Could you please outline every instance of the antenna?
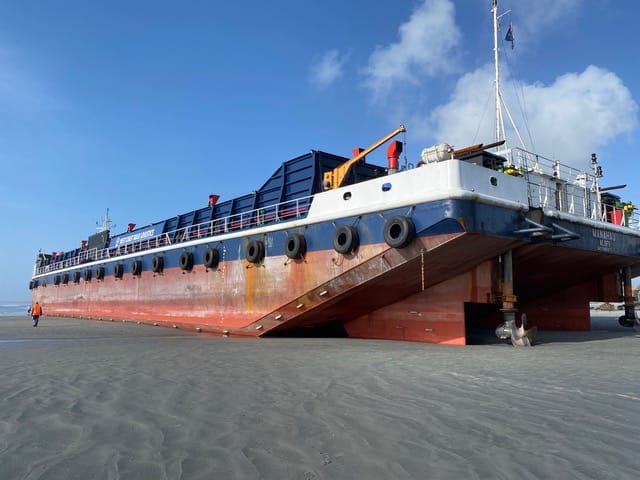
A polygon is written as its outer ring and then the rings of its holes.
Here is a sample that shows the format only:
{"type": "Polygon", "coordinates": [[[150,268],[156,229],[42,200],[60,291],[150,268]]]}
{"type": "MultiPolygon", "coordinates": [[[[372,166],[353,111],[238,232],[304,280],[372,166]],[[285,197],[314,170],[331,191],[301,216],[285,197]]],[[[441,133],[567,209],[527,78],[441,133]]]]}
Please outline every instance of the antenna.
{"type": "Polygon", "coordinates": [[[107,208],[105,217],[101,220],[101,224],[98,222],[96,222],[96,229],[98,233],[106,231],[109,232],[112,227],[114,228],[117,226],[111,222],[109,215],[109,208],[107,208]]]}

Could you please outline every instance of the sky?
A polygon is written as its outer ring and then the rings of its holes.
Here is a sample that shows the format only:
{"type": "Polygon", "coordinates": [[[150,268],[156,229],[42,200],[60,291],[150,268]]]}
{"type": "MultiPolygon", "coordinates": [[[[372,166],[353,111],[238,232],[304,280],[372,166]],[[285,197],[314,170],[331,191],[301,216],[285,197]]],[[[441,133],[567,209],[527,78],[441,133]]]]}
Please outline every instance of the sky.
{"type": "MultiPolygon", "coordinates": [[[[138,0],[100,2],[70,1],[1,0],[0,11],[0,213],[2,217],[0,299],[28,300],[28,284],[39,248],[46,252],[74,249],[91,234],[108,209],[119,233],[130,223],[147,224],[202,207],[212,193],[226,200],[259,188],[282,162],[316,149],[348,157],[353,147],[366,147],[402,123],[406,126],[406,157],[415,164],[423,147],[443,142],[459,147],[494,141],[492,0],[396,0],[388,3],[359,0],[248,0],[235,2],[138,0]]],[[[640,3],[633,0],[502,0],[500,43],[502,93],[529,149],[587,171],[592,151],[597,154],[605,175],[601,185],[629,184],[619,195],[640,205],[638,178],[640,75],[636,29],[640,3]],[[514,45],[503,40],[510,23],[513,29],[514,45]]],[[[368,160],[385,166],[383,149],[368,160]]]]}

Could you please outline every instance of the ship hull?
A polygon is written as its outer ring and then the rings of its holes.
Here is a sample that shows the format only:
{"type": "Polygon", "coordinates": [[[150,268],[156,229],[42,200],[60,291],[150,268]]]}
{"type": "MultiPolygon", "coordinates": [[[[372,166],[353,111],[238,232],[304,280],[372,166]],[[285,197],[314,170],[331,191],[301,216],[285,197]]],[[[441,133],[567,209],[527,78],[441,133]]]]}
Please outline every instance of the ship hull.
{"type": "Polygon", "coordinates": [[[466,200],[446,200],[303,225],[292,223],[266,232],[255,231],[222,240],[206,240],[147,250],[85,265],[81,269],[105,268],[105,277],[54,284],[50,275],[44,286],[34,290],[34,299],[45,305],[47,315],[139,322],[227,335],[256,336],[321,331],[323,326],[337,326],[350,337],[391,339],[465,345],[470,327],[494,327],[502,321],[503,298],[502,254],[512,251],[514,286],[518,311],[526,312],[531,322],[542,328],[589,330],[589,300],[619,300],[615,276],[620,269],[636,262],[637,237],[597,232],[592,225],[553,219],[544,220],[576,235],[569,242],[518,234],[525,224],[523,211],[466,200]],[[398,216],[412,219],[417,234],[409,244],[392,249],[384,239],[385,222],[398,216]],[[341,254],[331,245],[339,225],[354,225],[361,241],[355,250],[341,254]],[[286,257],[284,244],[292,232],[304,236],[308,248],[300,260],[286,257]],[[258,240],[264,244],[265,256],[256,262],[246,260],[247,243],[258,240]],[[203,266],[206,249],[211,248],[219,250],[220,261],[213,269],[203,266]],[[193,254],[193,268],[181,268],[180,257],[184,251],[193,254]],[[164,267],[161,272],[153,272],[153,260],[162,255],[164,267]],[[115,278],[115,264],[124,264],[123,278],[115,278]],[[133,261],[141,262],[141,273],[132,274],[133,261]]]}

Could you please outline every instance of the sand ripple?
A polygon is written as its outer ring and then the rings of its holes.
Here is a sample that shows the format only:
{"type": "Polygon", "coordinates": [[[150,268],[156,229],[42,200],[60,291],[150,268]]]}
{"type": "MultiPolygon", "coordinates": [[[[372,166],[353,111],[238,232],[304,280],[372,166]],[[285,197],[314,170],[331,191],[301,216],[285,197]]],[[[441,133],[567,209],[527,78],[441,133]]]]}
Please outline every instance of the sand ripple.
{"type": "Polygon", "coordinates": [[[0,479],[351,479],[473,478],[512,479],[617,479],[636,478],[639,469],[640,377],[637,366],[639,338],[630,332],[541,336],[541,344],[531,349],[516,349],[507,345],[447,347],[409,343],[339,339],[223,339],[133,324],[46,319],[36,330],[23,318],[7,318],[0,322],[0,479]]]}

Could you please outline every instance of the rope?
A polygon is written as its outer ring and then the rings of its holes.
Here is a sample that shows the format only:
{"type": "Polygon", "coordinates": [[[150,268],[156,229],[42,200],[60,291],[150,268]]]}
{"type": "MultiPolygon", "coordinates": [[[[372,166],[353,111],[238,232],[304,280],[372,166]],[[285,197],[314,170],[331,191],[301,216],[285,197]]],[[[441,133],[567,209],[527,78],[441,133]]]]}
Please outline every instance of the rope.
{"type": "Polygon", "coordinates": [[[425,289],[425,283],[424,264],[424,249],[421,249],[421,288],[423,292],[425,289]]]}
{"type": "Polygon", "coordinates": [[[402,139],[404,158],[404,170],[407,170],[408,168],[408,161],[406,153],[406,147],[407,143],[406,138],[406,129],[403,133],[403,141],[402,139]]]}

